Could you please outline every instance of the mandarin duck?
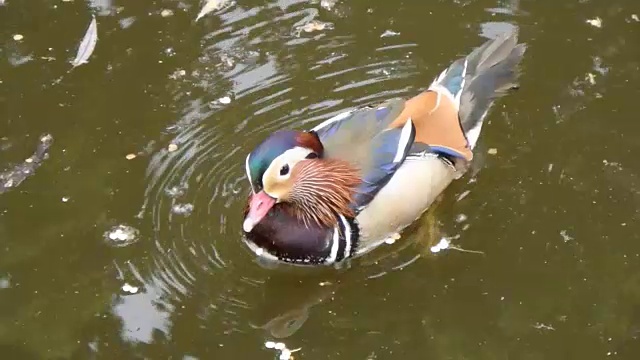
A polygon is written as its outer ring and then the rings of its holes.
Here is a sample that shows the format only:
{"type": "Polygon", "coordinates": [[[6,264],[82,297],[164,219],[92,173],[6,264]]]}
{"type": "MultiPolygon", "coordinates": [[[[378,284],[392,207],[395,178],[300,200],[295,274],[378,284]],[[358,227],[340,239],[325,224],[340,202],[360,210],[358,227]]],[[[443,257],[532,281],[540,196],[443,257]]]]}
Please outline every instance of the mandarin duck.
{"type": "Polygon", "coordinates": [[[518,44],[516,30],[486,42],[466,56],[456,60],[436,78],[425,91],[408,100],[390,99],[379,104],[347,111],[328,119],[308,131],[279,130],[266,138],[246,158],[246,174],[251,186],[251,192],[244,210],[243,230],[245,243],[260,259],[300,265],[335,265],[364,254],[380,245],[419,218],[452,181],[463,175],[471,160],[485,118],[494,100],[517,87],[518,68],[526,48],[525,44],[518,44]]]}

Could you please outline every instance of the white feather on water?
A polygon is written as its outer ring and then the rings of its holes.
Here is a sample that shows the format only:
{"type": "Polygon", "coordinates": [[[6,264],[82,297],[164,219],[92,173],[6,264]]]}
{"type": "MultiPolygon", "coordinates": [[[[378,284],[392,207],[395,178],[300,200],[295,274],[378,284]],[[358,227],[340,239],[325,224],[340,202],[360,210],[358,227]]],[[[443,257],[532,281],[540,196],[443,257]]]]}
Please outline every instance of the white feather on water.
{"type": "Polygon", "coordinates": [[[95,16],[94,16],[80,44],[75,58],[71,63],[74,68],[81,65],[87,63],[89,58],[92,54],[95,48],[98,39],[97,30],[97,22],[95,16]]]}
{"type": "Polygon", "coordinates": [[[205,0],[205,2],[201,10],[197,16],[195,20],[196,21],[197,21],[211,12],[214,11],[220,10],[225,7],[232,4],[232,0],[205,0]]]}

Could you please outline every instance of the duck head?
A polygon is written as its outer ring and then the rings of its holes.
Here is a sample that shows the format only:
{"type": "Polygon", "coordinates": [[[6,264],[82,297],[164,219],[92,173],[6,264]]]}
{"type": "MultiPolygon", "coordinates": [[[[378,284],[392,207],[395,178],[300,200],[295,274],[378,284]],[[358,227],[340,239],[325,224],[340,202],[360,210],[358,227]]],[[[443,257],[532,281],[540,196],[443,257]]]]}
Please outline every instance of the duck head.
{"type": "Polygon", "coordinates": [[[335,221],[335,213],[350,213],[349,205],[354,188],[359,182],[358,172],[344,161],[324,159],[322,143],[315,132],[289,131],[279,131],[274,133],[257,146],[246,158],[246,171],[252,190],[248,206],[248,210],[243,223],[243,230],[248,233],[265,217],[274,206],[281,204],[307,225],[312,220],[321,225],[328,225],[335,221]]]}

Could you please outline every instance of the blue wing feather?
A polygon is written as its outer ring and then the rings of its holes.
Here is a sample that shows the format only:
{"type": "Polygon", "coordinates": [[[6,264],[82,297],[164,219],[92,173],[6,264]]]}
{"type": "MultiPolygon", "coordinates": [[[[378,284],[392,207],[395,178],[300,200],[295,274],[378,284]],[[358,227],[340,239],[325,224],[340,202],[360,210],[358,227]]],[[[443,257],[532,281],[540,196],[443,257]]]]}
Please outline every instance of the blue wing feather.
{"type": "Polygon", "coordinates": [[[389,180],[402,163],[409,152],[415,138],[415,128],[411,119],[401,128],[389,128],[390,124],[397,118],[404,108],[405,101],[401,99],[392,99],[376,107],[364,108],[340,114],[313,128],[325,148],[324,157],[344,159],[351,162],[361,170],[362,183],[356,190],[352,207],[356,210],[361,209],[369,203],[378,192],[389,180]]]}
{"type": "Polygon", "coordinates": [[[447,147],[441,146],[430,146],[430,150],[433,152],[438,154],[450,156],[455,158],[459,158],[465,160],[466,160],[466,157],[462,154],[455,150],[447,147]]]}
{"type": "Polygon", "coordinates": [[[362,170],[362,182],[356,190],[352,206],[356,209],[360,209],[368,204],[378,192],[390,179],[395,173],[406,157],[415,139],[415,127],[410,119],[403,128],[396,128],[386,130],[377,135],[372,141],[372,152],[371,161],[368,167],[362,170]]]}
{"type": "Polygon", "coordinates": [[[445,88],[455,97],[462,92],[467,69],[466,59],[463,58],[456,61],[445,71],[444,76],[440,79],[438,83],[445,88]]]}

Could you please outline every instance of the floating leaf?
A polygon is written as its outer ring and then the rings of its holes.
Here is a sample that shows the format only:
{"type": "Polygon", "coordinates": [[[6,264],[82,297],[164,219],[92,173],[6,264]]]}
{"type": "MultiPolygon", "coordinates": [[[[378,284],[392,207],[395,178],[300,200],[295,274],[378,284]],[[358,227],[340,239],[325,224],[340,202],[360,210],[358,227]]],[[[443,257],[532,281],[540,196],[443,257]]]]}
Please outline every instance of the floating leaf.
{"type": "Polygon", "coordinates": [[[97,24],[95,16],[93,16],[92,20],[79,46],[77,54],[75,58],[71,63],[74,67],[79,66],[88,62],[89,57],[91,56],[95,48],[98,39],[97,30],[97,24]]]}
{"type": "Polygon", "coordinates": [[[495,148],[492,148],[488,149],[487,153],[491,155],[496,155],[498,152],[499,151],[495,148]]]}
{"type": "Polygon", "coordinates": [[[219,10],[226,6],[226,5],[230,3],[230,0],[205,0],[205,3],[203,7],[197,16],[195,21],[197,21],[206,15],[213,11],[219,10]]]}

